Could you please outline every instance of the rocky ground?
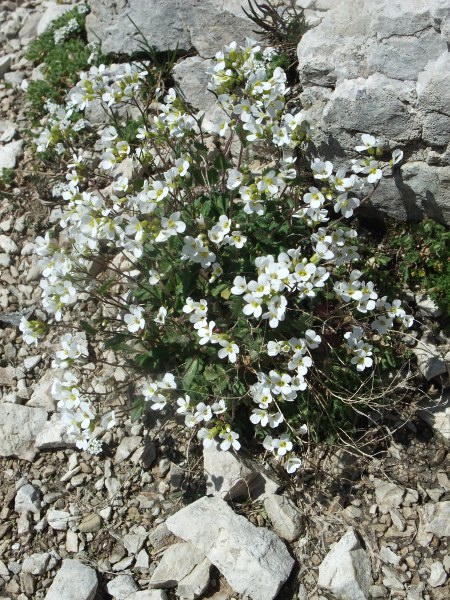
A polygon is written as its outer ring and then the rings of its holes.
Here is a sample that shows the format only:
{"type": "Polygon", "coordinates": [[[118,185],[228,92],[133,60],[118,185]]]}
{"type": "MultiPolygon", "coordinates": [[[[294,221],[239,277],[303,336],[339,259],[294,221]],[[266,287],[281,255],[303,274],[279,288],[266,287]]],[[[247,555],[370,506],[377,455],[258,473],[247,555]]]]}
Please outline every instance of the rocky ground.
{"type": "MultiPolygon", "coordinates": [[[[31,310],[39,318],[39,268],[34,251],[34,240],[57,216],[41,200],[40,189],[20,184],[33,158],[26,134],[29,127],[23,82],[38,75],[23,53],[41,23],[40,9],[61,10],[50,2],[6,0],[0,5],[0,40],[4,49],[0,61],[0,167],[19,167],[18,186],[0,198],[0,567],[0,598],[63,600],[199,598],[269,600],[279,591],[280,600],[369,599],[445,600],[450,597],[448,540],[450,535],[450,506],[448,400],[445,395],[448,343],[443,336],[433,341],[424,337],[418,350],[419,368],[428,382],[426,389],[437,408],[406,424],[377,447],[377,453],[357,459],[349,448],[327,453],[315,448],[305,457],[306,471],[289,480],[274,468],[266,470],[246,458],[212,450],[204,454],[176,423],[160,421],[132,422],[123,410],[119,427],[103,435],[107,453],[97,457],[77,451],[61,427],[50,390],[54,370],[50,368],[52,337],[35,349],[24,344],[17,326],[17,315],[31,310]]],[[[113,355],[96,383],[98,392],[107,391],[107,384],[126,388],[128,374],[123,366],[115,367],[113,355]]],[[[432,319],[433,307],[422,301],[418,320],[432,319]]],[[[77,309],[88,312],[93,309],[87,303],[77,309]]]]}

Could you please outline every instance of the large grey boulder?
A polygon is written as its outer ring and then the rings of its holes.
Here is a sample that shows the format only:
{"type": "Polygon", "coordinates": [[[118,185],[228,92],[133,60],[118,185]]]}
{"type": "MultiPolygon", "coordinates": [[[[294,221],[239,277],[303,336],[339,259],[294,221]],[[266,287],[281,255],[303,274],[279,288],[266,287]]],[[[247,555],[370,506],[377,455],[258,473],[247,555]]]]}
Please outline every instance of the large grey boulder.
{"type": "Polygon", "coordinates": [[[36,438],[44,427],[47,420],[47,412],[39,408],[30,408],[15,404],[5,403],[0,405],[0,456],[8,457],[13,456],[30,461],[34,459],[36,452],[34,446],[36,438]]]}
{"type": "Polygon", "coordinates": [[[133,22],[137,25],[146,39],[147,43],[158,51],[164,51],[176,49],[187,50],[195,48],[201,57],[210,58],[224,45],[234,40],[241,44],[252,30],[252,23],[241,10],[242,6],[248,6],[245,0],[180,0],[118,0],[112,4],[109,0],[91,0],[89,4],[91,9],[86,21],[89,42],[101,40],[101,49],[105,53],[129,54],[139,49],[143,39],[133,22]]]}
{"type": "Polygon", "coordinates": [[[425,215],[450,223],[450,55],[447,47],[450,25],[450,8],[447,0],[413,0],[406,2],[359,0],[341,0],[330,5],[319,24],[304,35],[298,46],[299,72],[303,90],[299,97],[304,114],[316,127],[313,136],[316,154],[342,166],[355,156],[354,148],[362,132],[384,137],[389,148],[402,147],[406,158],[394,176],[382,181],[371,202],[382,211],[401,219],[420,219],[425,215]]]}
{"type": "Polygon", "coordinates": [[[356,531],[351,526],[341,539],[332,547],[319,567],[319,573],[318,584],[332,592],[336,597],[348,600],[369,600],[369,588],[373,583],[370,560],[362,546],[356,531]]]}
{"type": "Polygon", "coordinates": [[[295,562],[280,539],[272,532],[264,528],[257,528],[242,516],[235,514],[225,501],[212,497],[204,497],[169,517],[166,522],[167,526],[174,534],[197,547],[219,570],[237,593],[248,595],[254,600],[271,600],[276,597],[281,587],[288,578],[295,562]]]}

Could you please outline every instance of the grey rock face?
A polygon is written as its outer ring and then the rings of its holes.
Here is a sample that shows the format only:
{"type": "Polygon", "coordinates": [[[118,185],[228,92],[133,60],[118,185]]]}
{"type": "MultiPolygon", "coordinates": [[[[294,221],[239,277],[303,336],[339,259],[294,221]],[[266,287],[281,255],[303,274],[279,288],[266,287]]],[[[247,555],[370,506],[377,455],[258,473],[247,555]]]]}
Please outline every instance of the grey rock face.
{"type": "Polygon", "coordinates": [[[247,3],[240,0],[230,0],[225,3],[221,0],[148,0],[144,3],[140,0],[118,0],[112,4],[109,0],[91,0],[90,5],[91,11],[86,20],[89,41],[102,40],[101,45],[103,53],[123,53],[128,54],[137,50],[142,40],[133,22],[138,26],[148,43],[159,51],[164,51],[177,48],[187,50],[195,48],[202,58],[210,58],[224,45],[234,40],[242,44],[251,30],[251,23],[245,16],[241,9],[247,3]]]}
{"type": "Polygon", "coordinates": [[[15,404],[5,403],[0,406],[0,456],[16,456],[19,458],[30,461],[34,458],[36,452],[34,448],[35,439],[42,430],[47,420],[47,412],[38,408],[30,408],[15,404]]]}
{"type": "Polygon", "coordinates": [[[65,559],[61,567],[53,581],[44,600],[60,600],[64,597],[64,600],[93,600],[95,596],[98,584],[96,572],[91,568],[76,560],[72,559],[65,559]]]}
{"type": "Polygon", "coordinates": [[[419,219],[426,215],[442,221],[450,221],[449,165],[450,119],[450,56],[447,45],[448,3],[437,0],[416,0],[412,2],[392,2],[385,0],[375,3],[370,0],[343,0],[332,4],[319,24],[304,35],[298,47],[299,69],[303,89],[300,98],[305,115],[317,127],[312,136],[316,153],[342,167],[355,155],[354,147],[361,132],[384,137],[389,148],[404,148],[405,160],[394,176],[382,181],[372,201],[377,208],[399,219],[419,219]]]}
{"type": "Polygon", "coordinates": [[[348,600],[368,600],[370,587],[373,583],[370,560],[362,546],[355,530],[351,526],[340,540],[331,549],[319,567],[318,585],[330,590],[337,597],[344,597],[348,600]]]}
{"type": "Polygon", "coordinates": [[[166,521],[167,527],[176,535],[193,544],[206,555],[209,560],[219,569],[236,592],[249,595],[253,600],[271,600],[276,597],[281,587],[290,575],[294,562],[284,545],[274,533],[264,528],[256,528],[243,517],[235,514],[231,508],[221,499],[204,497],[181,510],[166,521]]]}

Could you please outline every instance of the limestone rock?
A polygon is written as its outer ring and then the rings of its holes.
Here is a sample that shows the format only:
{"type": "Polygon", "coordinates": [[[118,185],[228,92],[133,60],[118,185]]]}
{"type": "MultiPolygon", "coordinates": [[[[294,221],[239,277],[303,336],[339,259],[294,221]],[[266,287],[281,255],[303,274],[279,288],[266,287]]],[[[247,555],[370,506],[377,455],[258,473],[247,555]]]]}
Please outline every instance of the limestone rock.
{"type": "Polygon", "coordinates": [[[305,33],[298,46],[299,70],[302,87],[300,99],[305,117],[315,124],[313,139],[316,155],[331,161],[337,166],[347,165],[349,159],[355,157],[354,147],[359,141],[359,133],[370,133],[384,138],[388,148],[408,147],[407,160],[390,176],[384,178],[372,199],[373,206],[397,218],[418,220],[425,215],[443,221],[450,221],[450,192],[448,188],[450,156],[450,96],[442,91],[450,86],[450,58],[444,14],[448,16],[448,4],[430,0],[416,0],[412,2],[392,2],[385,0],[375,3],[370,0],[342,0],[330,3],[320,22],[305,33]]]}
{"type": "Polygon", "coordinates": [[[226,500],[248,496],[254,499],[263,496],[274,494],[278,488],[278,484],[267,477],[260,466],[252,461],[228,452],[221,451],[218,447],[212,446],[203,450],[207,494],[215,496],[226,500]]]}
{"type": "Polygon", "coordinates": [[[20,514],[24,512],[31,512],[35,514],[40,512],[40,492],[37,488],[30,484],[26,484],[19,488],[16,494],[14,508],[15,512],[20,514]]]}
{"type": "Polygon", "coordinates": [[[39,36],[43,33],[48,30],[48,29],[54,21],[60,17],[69,10],[73,9],[73,5],[69,4],[63,4],[56,2],[49,1],[45,3],[46,9],[44,13],[40,18],[36,28],[36,36],[39,36]]]}
{"type": "Polygon", "coordinates": [[[142,436],[129,436],[122,439],[116,451],[114,461],[118,464],[125,460],[137,449],[140,444],[142,440],[142,436]]]}
{"type": "Polygon", "coordinates": [[[126,600],[167,600],[167,593],[163,590],[157,589],[159,590],[153,590],[150,589],[146,590],[135,592],[128,596],[126,600]]]}
{"type": "Polygon", "coordinates": [[[41,576],[48,570],[48,566],[52,555],[48,552],[43,553],[36,553],[29,556],[24,559],[22,566],[22,572],[26,572],[37,576],[41,576]]]}
{"type": "Polygon", "coordinates": [[[48,369],[40,378],[32,394],[30,399],[27,403],[27,406],[38,407],[42,408],[50,412],[54,412],[56,409],[56,403],[51,394],[51,389],[55,378],[62,377],[62,370],[48,369]]]}
{"type": "Polygon", "coordinates": [[[381,512],[384,514],[388,513],[391,508],[398,508],[401,504],[406,490],[395,484],[379,479],[374,479],[375,491],[375,498],[381,512]]]}
{"type": "Polygon", "coordinates": [[[52,583],[45,598],[45,600],[76,600],[93,600],[96,594],[98,583],[97,576],[94,570],[77,560],[71,559],[65,559],[62,563],[62,565],[52,583]]]}
{"type": "Polygon", "coordinates": [[[0,405],[0,457],[16,456],[21,459],[32,461],[36,453],[34,445],[37,436],[43,429],[47,419],[47,412],[38,408],[29,408],[21,405],[5,403],[0,405]]]}
{"type": "Polygon", "coordinates": [[[443,501],[445,502],[429,503],[420,508],[421,518],[421,525],[425,532],[434,534],[438,537],[446,537],[450,536],[450,501],[443,501]]]}
{"type": "MultiPolygon", "coordinates": [[[[51,416],[51,418],[44,426],[37,436],[35,446],[39,449],[67,448],[71,448],[75,447],[75,436],[66,433],[67,428],[61,421],[61,415],[57,413],[51,416]]],[[[42,410],[40,409],[28,409],[31,410],[42,410]]]]}
{"type": "Polygon", "coordinates": [[[202,562],[195,566],[193,570],[180,581],[177,588],[177,593],[179,597],[188,600],[193,600],[201,596],[205,592],[209,585],[210,577],[211,563],[206,557],[202,562]]]}
{"type": "Polygon", "coordinates": [[[274,533],[264,528],[256,528],[243,517],[235,514],[231,508],[221,499],[213,497],[203,497],[167,519],[167,527],[177,536],[193,544],[219,569],[233,589],[238,593],[248,595],[254,600],[271,600],[276,597],[281,587],[290,575],[294,562],[285,546],[274,533]]]}
{"type": "Polygon", "coordinates": [[[124,600],[130,596],[133,592],[138,591],[138,588],[132,577],[129,575],[119,575],[113,579],[107,584],[106,588],[108,593],[116,600],[124,600]]]}
{"type": "Polygon", "coordinates": [[[348,600],[369,600],[369,588],[373,583],[370,560],[362,546],[354,528],[350,527],[338,543],[334,544],[319,567],[318,585],[329,590],[337,597],[344,597],[348,600]]]}
{"type": "Polygon", "coordinates": [[[447,579],[447,574],[441,562],[434,562],[431,566],[431,571],[428,583],[431,587],[437,587],[441,586],[445,584],[447,579]]]}
{"type": "Polygon", "coordinates": [[[444,392],[438,403],[432,405],[431,402],[426,401],[426,407],[422,408],[418,413],[421,418],[448,440],[450,440],[450,392],[444,392]]]}
{"type": "Polygon", "coordinates": [[[16,133],[16,129],[14,124],[12,122],[2,119],[0,122],[0,142],[4,143],[6,142],[10,142],[13,138],[16,133]]]}
{"type": "Polygon", "coordinates": [[[23,144],[23,140],[16,140],[0,146],[0,173],[5,169],[11,169],[15,168],[18,157],[21,155],[22,151],[23,144]]]}
{"type": "Polygon", "coordinates": [[[161,560],[150,578],[149,588],[167,588],[174,587],[183,579],[192,572],[194,568],[204,560],[204,553],[189,542],[181,542],[170,546],[164,553],[161,560]]]}
{"type": "Polygon", "coordinates": [[[91,13],[87,16],[86,25],[88,33],[88,41],[101,41],[101,48],[104,53],[130,54],[138,49],[142,39],[133,22],[137,25],[146,39],[147,43],[158,51],[165,51],[176,48],[188,50],[194,47],[202,58],[211,58],[224,45],[234,41],[244,43],[252,28],[252,24],[242,11],[242,6],[247,7],[246,1],[238,0],[229,0],[225,3],[221,0],[207,0],[200,2],[193,0],[163,0],[148,2],[137,0],[119,0],[112,4],[107,0],[90,0],[91,13]]]}
{"type": "Polygon", "coordinates": [[[413,350],[416,357],[419,370],[428,382],[429,381],[434,378],[447,372],[447,368],[445,360],[440,354],[436,346],[425,336],[425,337],[418,341],[417,345],[413,350]]]}
{"type": "Polygon", "coordinates": [[[294,503],[286,497],[273,494],[265,498],[264,502],[264,506],[269,517],[272,523],[273,528],[280,537],[290,542],[294,541],[300,536],[303,525],[303,521],[302,514],[294,503]]]}

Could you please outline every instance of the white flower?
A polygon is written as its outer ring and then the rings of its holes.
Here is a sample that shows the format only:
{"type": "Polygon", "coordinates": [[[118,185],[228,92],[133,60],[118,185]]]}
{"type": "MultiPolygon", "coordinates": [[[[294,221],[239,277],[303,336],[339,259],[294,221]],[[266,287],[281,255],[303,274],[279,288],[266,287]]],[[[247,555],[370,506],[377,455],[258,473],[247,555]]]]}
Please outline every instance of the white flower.
{"type": "Polygon", "coordinates": [[[239,436],[236,432],[234,432],[228,427],[226,432],[219,435],[219,437],[223,440],[220,445],[221,450],[226,451],[232,448],[237,451],[240,449],[241,445],[238,440],[239,436]]]}
{"type": "Polygon", "coordinates": [[[239,347],[234,343],[230,341],[222,339],[218,342],[222,347],[218,352],[218,357],[222,359],[227,357],[230,363],[236,363],[237,355],[239,352],[239,347]]]}
{"type": "Polygon", "coordinates": [[[209,430],[205,428],[203,428],[198,431],[197,437],[201,440],[202,440],[204,448],[209,448],[215,446],[216,442],[215,440],[214,429],[209,430]]]}
{"type": "Polygon", "coordinates": [[[166,322],[165,321],[167,314],[167,310],[165,307],[161,306],[158,311],[157,315],[154,319],[154,323],[155,322],[162,325],[166,322]]]}
{"type": "Polygon", "coordinates": [[[170,237],[185,231],[186,225],[180,218],[181,212],[176,212],[171,214],[169,218],[162,217],[161,224],[162,228],[163,228],[155,239],[156,242],[160,242],[165,241],[170,237]]]}
{"type": "Polygon", "coordinates": [[[144,328],[145,326],[145,320],[143,317],[144,309],[133,305],[129,306],[129,313],[124,315],[124,320],[130,333],[135,333],[144,328]]]}
{"type": "Polygon", "coordinates": [[[212,416],[212,411],[211,407],[202,402],[200,402],[196,407],[196,411],[194,415],[195,421],[198,423],[202,421],[207,421],[211,420],[212,416]]]}
{"type": "Polygon", "coordinates": [[[191,400],[190,396],[186,394],[184,398],[182,397],[178,398],[177,401],[178,407],[176,412],[180,414],[186,414],[192,406],[191,404],[191,400]]]}
{"type": "Polygon", "coordinates": [[[301,467],[302,463],[301,459],[291,454],[290,454],[288,458],[285,460],[284,465],[285,470],[290,474],[294,473],[301,467]]]}
{"type": "Polygon", "coordinates": [[[276,452],[278,456],[284,456],[288,451],[292,450],[293,445],[289,438],[287,434],[282,434],[280,438],[273,440],[273,447],[276,452]]]}

